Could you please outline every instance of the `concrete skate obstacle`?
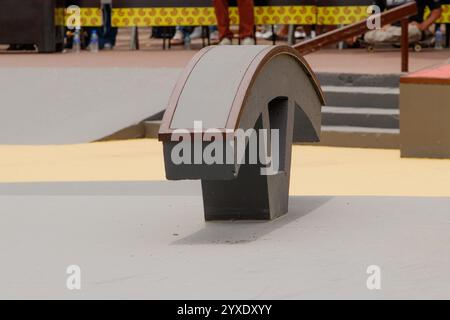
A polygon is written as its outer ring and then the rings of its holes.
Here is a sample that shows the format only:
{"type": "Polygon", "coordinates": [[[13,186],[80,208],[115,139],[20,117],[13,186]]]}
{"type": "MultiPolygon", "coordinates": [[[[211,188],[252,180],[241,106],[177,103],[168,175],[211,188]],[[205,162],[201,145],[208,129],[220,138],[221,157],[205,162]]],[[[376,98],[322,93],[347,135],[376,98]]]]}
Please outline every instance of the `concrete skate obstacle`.
{"type": "Polygon", "coordinates": [[[274,219],[286,213],[288,208],[289,184],[293,134],[306,142],[320,141],[321,107],[324,102],[319,84],[309,66],[296,50],[288,46],[232,46],[206,47],[194,57],[181,76],[172,94],[159,131],[159,140],[163,142],[166,174],[168,180],[201,179],[206,220],[252,219],[261,220],[274,219]],[[248,132],[249,128],[266,132],[267,136],[256,135],[257,148],[253,148],[250,137],[244,138],[245,162],[239,155],[238,132],[248,132]],[[254,153],[268,155],[271,163],[261,161],[257,163],[250,161],[254,153]],[[274,161],[278,161],[273,172],[265,174],[265,165],[274,166],[274,161]],[[211,155],[216,161],[206,161],[205,153],[211,155]],[[276,139],[279,143],[278,150],[272,148],[276,139]],[[199,122],[202,128],[196,128],[199,122]],[[273,136],[276,131],[279,137],[273,136]]]}

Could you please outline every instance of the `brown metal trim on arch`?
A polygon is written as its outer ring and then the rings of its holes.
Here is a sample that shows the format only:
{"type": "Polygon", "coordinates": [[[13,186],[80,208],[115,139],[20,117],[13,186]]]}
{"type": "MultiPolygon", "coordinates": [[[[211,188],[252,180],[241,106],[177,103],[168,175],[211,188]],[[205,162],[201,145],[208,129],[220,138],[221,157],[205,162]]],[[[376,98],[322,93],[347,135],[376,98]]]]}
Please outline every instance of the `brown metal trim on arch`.
{"type": "Polygon", "coordinates": [[[295,50],[291,46],[280,45],[267,48],[259,54],[257,55],[248,68],[242,80],[231,108],[226,127],[228,129],[237,129],[242,112],[242,108],[248,99],[249,91],[262,68],[272,59],[281,54],[287,54],[297,58],[305,72],[310,79],[322,105],[324,105],[324,97],[317,78],[304,58],[295,50]]]}
{"type": "MultiPolygon", "coordinates": [[[[249,65],[240,83],[232,104],[225,128],[223,128],[224,136],[228,130],[235,130],[239,123],[243,108],[248,98],[249,92],[259,73],[266,64],[272,59],[281,54],[287,54],[297,59],[304,71],[310,79],[313,86],[322,105],[324,104],[324,98],[318,80],[308,64],[298,51],[289,46],[280,45],[267,48],[258,54],[249,65]]],[[[197,53],[183,72],[174,89],[170,98],[168,106],[164,115],[160,130],[158,136],[159,141],[170,141],[173,130],[170,126],[177,107],[180,96],[190,75],[199,61],[212,47],[207,47],[197,53]]]]}

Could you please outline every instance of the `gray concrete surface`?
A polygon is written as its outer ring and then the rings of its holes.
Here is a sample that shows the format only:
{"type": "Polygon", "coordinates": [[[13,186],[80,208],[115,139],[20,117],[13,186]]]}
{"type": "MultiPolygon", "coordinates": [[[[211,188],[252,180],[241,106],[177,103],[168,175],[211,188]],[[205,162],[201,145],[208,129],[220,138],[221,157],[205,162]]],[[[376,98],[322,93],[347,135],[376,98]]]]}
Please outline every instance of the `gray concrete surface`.
{"type": "MultiPolygon", "coordinates": [[[[387,87],[394,88],[399,86],[400,73],[394,74],[396,73],[388,74],[390,73],[380,74],[368,74],[358,70],[358,71],[362,73],[346,73],[338,72],[340,73],[324,72],[317,72],[317,76],[321,84],[325,86],[342,86],[346,87],[350,86],[361,87],[387,87]]],[[[308,59],[308,56],[305,57],[308,59]]]]}
{"type": "Polygon", "coordinates": [[[60,144],[88,142],[100,139],[124,128],[133,125],[158,112],[165,109],[171,92],[181,70],[177,68],[48,68],[0,68],[0,86],[1,90],[0,105],[0,144],[60,144]]]}
{"type": "Polygon", "coordinates": [[[343,107],[338,107],[326,106],[322,108],[322,125],[327,126],[355,127],[355,129],[359,127],[370,128],[374,128],[399,129],[399,121],[400,115],[398,109],[378,108],[365,108],[343,107]]]}
{"type": "Polygon", "coordinates": [[[321,86],[325,96],[325,100],[328,106],[352,107],[355,108],[391,108],[398,109],[399,92],[399,88],[375,87],[340,86],[321,86]]]}
{"type": "MultiPolygon", "coordinates": [[[[116,52],[117,56],[108,54],[102,59],[95,55],[84,54],[77,56],[58,55],[45,63],[39,61],[48,56],[33,56],[36,61],[28,67],[23,67],[18,61],[30,59],[29,55],[13,55],[16,60],[12,59],[10,55],[2,55],[19,65],[4,66],[0,62],[0,86],[1,90],[0,105],[0,144],[56,144],[81,143],[101,139],[139,122],[165,108],[173,87],[186,59],[184,55],[176,55],[177,59],[172,58],[176,51],[165,55],[148,56],[148,61],[140,60],[141,67],[135,62],[136,58],[142,59],[139,54],[125,57],[123,52],[116,52]],[[155,58],[161,60],[161,67],[154,63],[155,58]],[[177,65],[168,64],[181,60],[177,65]],[[53,60],[55,67],[50,66],[53,60]]],[[[345,85],[344,89],[353,86],[384,86],[388,84],[397,85],[399,75],[385,75],[317,73],[325,88],[345,85]]],[[[380,107],[384,107],[377,97],[368,99],[363,93],[327,92],[329,106],[333,101],[348,108],[348,99],[355,100],[355,95],[380,107]]],[[[324,125],[335,125],[336,121],[324,125]]],[[[350,122],[354,125],[362,123],[350,122]]],[[[366,120],[371,123],[371,118],[366,120]]]]}
{"type": "Polygon", "coordinates": [[[0,298],[59,298],[70,299],[93,298],[154,298],[209,299],[228,298],[237,299],[352,298],[362,299],[397,298],[450,298],[450,198],[344,197],[291,197],[289,214],[272,222],[204,222],[199,183],[150,182],[146,183],[96,183],[0,185],[0,298]],[[69,291],[66,287],[66,268],[70,265],[80,265],[82,286],[80,291],[69,291]],[[371,291],[366,288],[368,265],[378,265],[381,269],[381,291],[371,291]]]}

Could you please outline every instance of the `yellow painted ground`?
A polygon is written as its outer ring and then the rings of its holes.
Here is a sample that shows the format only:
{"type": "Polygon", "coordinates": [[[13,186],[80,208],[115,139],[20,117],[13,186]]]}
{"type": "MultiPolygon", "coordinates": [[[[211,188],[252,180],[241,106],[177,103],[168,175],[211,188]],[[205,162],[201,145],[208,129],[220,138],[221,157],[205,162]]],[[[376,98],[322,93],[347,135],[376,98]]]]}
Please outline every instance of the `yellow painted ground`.
{"type": "MultiPolygon", "coordinates": [[[[399,151],[389,150],[295,146],[293,152],[291,187],[291,195],[363,195],[450,196],[450,160],[400,159],[399,151]]],[[[128,141],[108,142],[77,145],[53,146],[0,146],[0,182],[100,181],[165,180],[161,144],[155,140],[132,140],[128,141]]]]}

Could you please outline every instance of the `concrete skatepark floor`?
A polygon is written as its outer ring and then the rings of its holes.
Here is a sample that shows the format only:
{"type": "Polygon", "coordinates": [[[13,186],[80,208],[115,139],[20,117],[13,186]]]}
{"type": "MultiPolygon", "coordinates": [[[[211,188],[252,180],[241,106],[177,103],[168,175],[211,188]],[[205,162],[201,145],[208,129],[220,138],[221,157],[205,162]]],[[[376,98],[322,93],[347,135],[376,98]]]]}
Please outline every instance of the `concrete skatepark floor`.
{"type": "Polygon", "coordinates": [[[2,209],[0,228],[2,272],[0,276],[0,298],[79,299],[83,298],[140,299],[301,299],[319,298],[344,299],[449,298],[450,288],[448,269],[450,265],[450,232],[449,198],[347,197],[290,197],[290,214],[270,222],[221,222],[207,223],[203,221],[201,197],[181,194],[196,188],[187,184],[173,184],[157,196],[143,194],[161,186],[145,183],[138,186],[120,185],[121,190],[109,190],[108,184],[84,186],[75,184],[69,188],[78,190],[78,196],[63,196],[65,187],[57,184],[52,186],[40,185],[38,193],[45,191],[49,195],[33,195],[33,189],[21,195],[1,195],[2,209]],[[67,265],[79,265],[82,271],[82,287],[80,291],[69,291],[65,286],[67,265]],[[366,286],[366,268],[371,265],[378,265],[382,271],[382,290],[369,291],[366,286]],[[129,188],[141,191],[139,196],[120,196],[116,194],[129,188]]]}
{"type": "Polygon", "coordinates": [[[199,182],[162,182],[163,174],[161,146],[156,140],[137,140],[62,146],[0,146],[0,200],[2,204],[0,218],[0,258],[2,265],[0,298],[65,298],[240,299],[360,298],[364,299],[399,298],[448,298],[450,294],[450,191],[447,187],[450,162],[446,160],[400,160],[398,151],[295,146],[293,153],[293,171],[289,214],[272,222],[204,222],[199,182]],[[67,265],[80,265],[82,272],[82,291],[68,291],[65,286],[67,265]],[[371,291],[366,288],[366,270],[369,265],[379,265],[383,273],[382,291],[371,291]]]}
{"type": "MultiPolygon", "coordinates": [[[[176,47],[166,52],[156,48],[131,52],[133,51],[118,50],[96,54],[85,52],[78,54],[70,53],[59,55],[37,55],[26,53],[14,54],[12,55],[0,50],[0,68],[58,67],[63,68],[72,67],[76,68],[131,67],[156,68],[162,67],[171,68],[183,68],[198,50],[186,51],[176,47]]],[[[304,56],[315,72],[335,72],[350,73],[354,72],[374,74],[391,73],[400,73],[400,54],[398,50],[382,50],[374,53],[368,52],[364,49],[338,50],[328,49],[304,56]]],[[[427,49],[420,53],[410,52],[410,71],[416,71],[432,65],[441,63],[449,58],[450,49],[438,51],[427,49]]]]}

